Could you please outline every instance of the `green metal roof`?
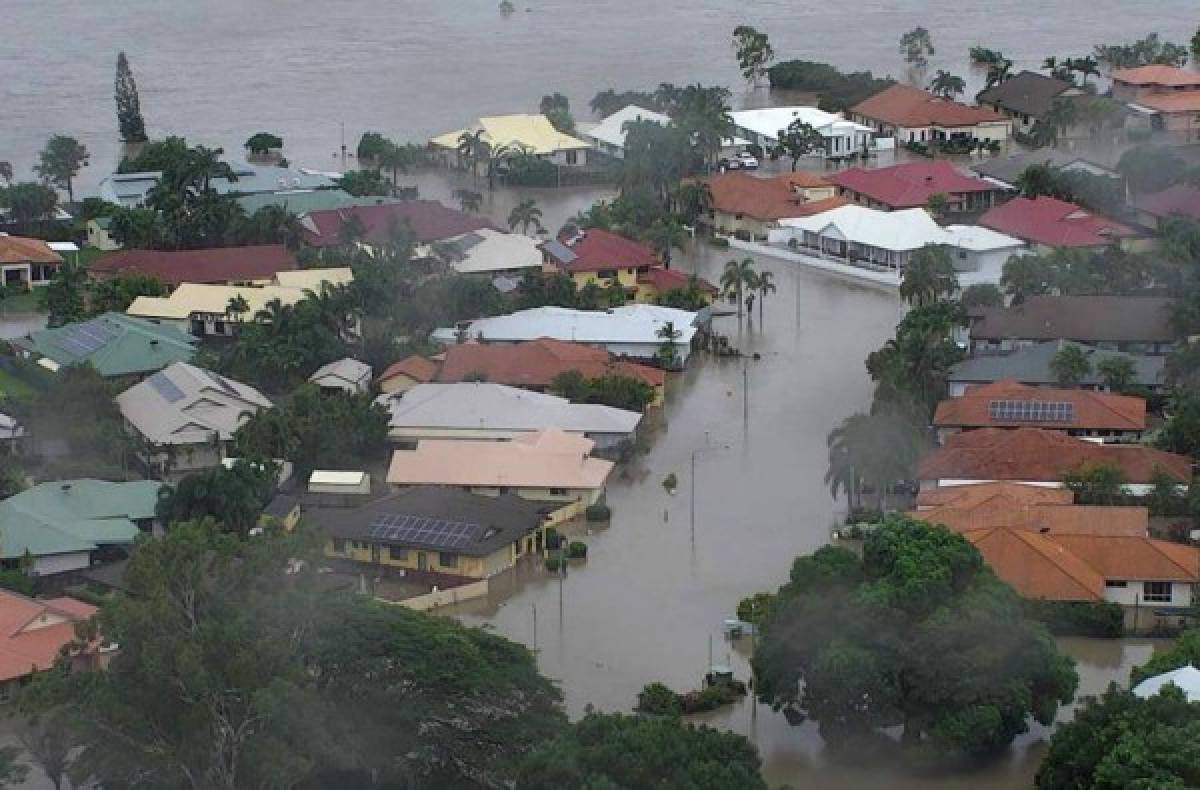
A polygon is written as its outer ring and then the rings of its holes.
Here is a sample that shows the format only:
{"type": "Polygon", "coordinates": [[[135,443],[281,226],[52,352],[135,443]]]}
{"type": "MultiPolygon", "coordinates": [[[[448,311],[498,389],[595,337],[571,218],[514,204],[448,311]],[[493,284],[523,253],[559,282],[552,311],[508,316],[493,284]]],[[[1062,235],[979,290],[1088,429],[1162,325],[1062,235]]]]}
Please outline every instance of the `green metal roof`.
{"type": "Polygon", "coordinates": [[[267,206],[281,206],[294,216],[313,211],[352,207],[358,205],[371,205],[381,202],[395,202],[391,199],[383,197],[355,197],[344,191],[335,189],[314,190],[253,194],[235,198],[247,215],[267,206]]]}
{"type": "Polygon", "coordinates": [[[0,558],[20,558],[27,551],[34,556],[90,551],[104,544],[131,544],[140,531],[134,521],[153,518],[161,483],[156,481],[110,482],[91,479],[80,479],[39,484],[0,503],[0,558]]]}
{"type": "Polygon", "coordinates": [[[88,321],[32,332],[29,336],[13,341],[20,347],[52,360],[61,366],[69,366],[88,362],[103,376],[118,376],[152,372],[178,361],[190,361],[195,354],[196,338],[178,329],[120,313],[109,312],[88,321]]]}

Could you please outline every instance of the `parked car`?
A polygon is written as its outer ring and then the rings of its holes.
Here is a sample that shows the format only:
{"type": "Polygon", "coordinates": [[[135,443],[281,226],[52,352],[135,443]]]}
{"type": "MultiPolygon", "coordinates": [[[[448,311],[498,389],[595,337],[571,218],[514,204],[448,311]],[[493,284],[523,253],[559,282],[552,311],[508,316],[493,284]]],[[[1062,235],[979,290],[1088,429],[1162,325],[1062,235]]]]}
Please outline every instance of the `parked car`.
{"type": "Polygon", "coordinates": [[[720,167],[723,171],[729,170],[756,169],[760,166],[758,159],[748,152],[743,152],[733,157],[722,158],[719,163],[720,167]]]}

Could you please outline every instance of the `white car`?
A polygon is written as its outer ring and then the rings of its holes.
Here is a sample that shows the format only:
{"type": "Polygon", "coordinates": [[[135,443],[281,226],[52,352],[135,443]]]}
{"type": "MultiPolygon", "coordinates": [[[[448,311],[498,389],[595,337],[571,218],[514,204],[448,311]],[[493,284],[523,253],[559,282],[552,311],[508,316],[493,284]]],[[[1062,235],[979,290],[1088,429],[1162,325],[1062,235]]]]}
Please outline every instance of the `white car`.
{"type": "Polygon", "coordinates": [[[748,152],[741,152],[735,159],[741,169],[757,169],[759,166],[759,162],[757,158],[748,152]]]}

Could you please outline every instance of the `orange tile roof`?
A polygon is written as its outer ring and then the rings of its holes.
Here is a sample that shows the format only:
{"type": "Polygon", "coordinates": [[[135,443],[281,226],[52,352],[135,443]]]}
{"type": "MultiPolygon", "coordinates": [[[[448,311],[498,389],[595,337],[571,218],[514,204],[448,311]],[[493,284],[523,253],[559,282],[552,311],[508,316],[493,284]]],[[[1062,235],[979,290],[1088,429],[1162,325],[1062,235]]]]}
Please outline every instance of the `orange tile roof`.
{"type": "Polygon", "coordinates": [[[75,638],[75,623],[89,618],[97,612],[96,607],[68,598],[60,598],[46,601],[34,599],[5,590],[0,590],[0,682],[20,678],[52,666],[61,648],[75,638]]]}
{"type": "Polygon", "coordinates": [[[1152,64],[1140,67],[1114,70],[1111,75],[1112,81],[1142,86],[1153,85],[1168,87],[1200,87],[1200,73],[1177,67],[1161,64],[1152,64]]]}
{"type": "Polygon", "coordinates": [[[935,427],[959,427],[968,428],[1029,426],[1027,421],[992,419],[990,415],[990,404],[997,400],[1011,400],[1045,402],[1067,402],[1073,405],[1074,419],[1069,422],[1053,423],[1039,422],[1038,427],[1049,429],[1109,430],[1141,432],[1145,429],[1145,399],[1086,390],[1031,387],[1014,380],[1001,380],[986,385],[969,387],[961,397],[944,400],[938,404],[933,421],[935,427]]]}
{"type": "Polygon", "coordinates": [[[851,109],[852,113],[878,121],[902,127],[919,127],[928,126],[959,127],[972,126],[982,123],[1004,122],[1004,118],[991,110],[970,106],[944,98],[914,87],[897,83],[859,103],[851,109]]]}
{"type": "Polygon", "coordinates": [[[1001,481],[995,482],[937,488],[922,491],[917,495],[918,508],[948,507],[962,509],[969,509],[988,502],[997,502],[1011,507],[1041,504],[1070,505],[1074,503],[1074,493],[1067,489],[1028,485],[1020,482],[1001,481]]]}
{"type": "Polygon", "coordinates": [[[1072,534],[1143,537],[1147,536],[1149,515],[1147,508],[1138,506],[1115,507],[1061,504],[1034,504],[1014,506],[992,500],[971,508],[941,507],[911,512],[912,517],[934,524],[942,524],[956,533],[996,527],[1033,531],[1054,536],[1072,534]]]}
{"type": "Polygon", "coordinates": [[[38,239],[0,234],[0,263],[5,264],[30,263],[60,264],[64,261],[61,256],[49,247],[45,241],[38,239]]]}
{"type": "Polygon", "coordinates": [[[1192,91],[1144,95],[1132,100],[1132,103],[1167,113],[1177,113],[1200,112],[1200,90],[1192,91]]]}
{"type": "Polygon", "coordinates": [[[636,378],[654,387],[661,387],[665,382],[665,373],[659,369],[614,358],[608,351],[580,344],[546,338],[514,344],[492,344],[466,343],[448,347],[441,368],[434,377],[440,382],[460,382],[473,373],[483,373],[489,382],[513,386],[539,389],[549,387],[556,376],[566,371],[577,370],[587,379],[608,375],[620,375],[636,378]]]}
{"type": "Polygon", "coordinates": [[[1064,547],[1106,578],[1117,580],[1148,580],[1200,582],[1200,548],[1139,536],[1102,536],[1075,534],[1049,535],[1050,540],[1064,547]]]}
{"type": "Polygon", "coordinates": [[[1104,599],[1105,578],[1075,555],[1053,541],[1033,531],[992,528],[966,533],[966,538],[974,544],[997,577],[1010,585],[1021,595],[1028,598],[1070,601],[1098,601],[1104,599]]]}
{"type": "Polygon", "coordinates": [[[403,374],[417,382],[425,383],[433,381],[438,371],[438,364],[420,355],[414,354],[389,366],[378,378],[380,382],[389,380],[403,374]]]}
{"type": "Polygon", "coordinates": [[[772,221],[777,219],[806,217],[845,205],[849,202],[845,198],[837,197],[808,201],[793,190],[793,185],[800,188],[817,188],[829,185],[822,179],[807,174],[793,173],[773,178],[758,178],[738,171],[712,176],[706,180],[712,196],[712,204],[715,211],[731,214],[738,214],[761,221],[772,221]]]}
{"type": "Polygon", "coordinates": [[[1137,446],[1103,445],[1068,436],[1062,433],[1031,428],[1005,429],[984,428],[955,434],[947,438],[945,445],[928,454],[919,464],[918,478],[922,480],[957,479],[990,481],[994,480],[1057,481],[1066,473],[1088,465],[1113,464],[1121,468],[1130,483],[1149,483],[1159,469],[1181,482],[1190,482],[1192,475],[1191,461],[1187,457],[1155,449],[1137,446]]]}

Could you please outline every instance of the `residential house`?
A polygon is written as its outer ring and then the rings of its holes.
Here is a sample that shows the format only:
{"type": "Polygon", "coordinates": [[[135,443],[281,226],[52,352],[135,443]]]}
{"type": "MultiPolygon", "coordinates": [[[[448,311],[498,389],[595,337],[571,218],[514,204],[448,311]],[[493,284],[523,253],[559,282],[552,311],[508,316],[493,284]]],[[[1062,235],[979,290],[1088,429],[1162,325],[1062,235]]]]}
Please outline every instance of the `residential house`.
{"type": "Polygon", "coordinates": [[[543,338],[509,345],[497,345],[482,343],[466,343],[447,347],[440,364],[420,358],[432,371],[428,380],[443,382],[458,382],[476,379],[542,392],[550,389],[559,375],[569,372],[577,372],[586,379],[614,376],[634,378],[654,388],[656,395],[654,405],[661,405],[664,395],[666,374],[660,369],[616,358],[606,350],[577,343],[543,338]]]}
{"type": "Polygon", "coordinates": [[[779,220],[812,216],[846,204],[846,200],[836,196],[836,188],[822,176],[798,171],[778,176],[763,178],[737,172],[732,172],[714,175],[700,181],[708,186],[711,197],[711,208],[707,214],[698,218],[698,224],[707,225],[717,233],[736,236],[752,240],[766,239],[770,231],[780,228],[779,220]]]}
{"type": "Polygon", "coordinates": [[[352,282],[354,272],[348,267],[324,269],[310,269],[278,272],[270,286],[238,286],[183,283],[167,297],[140,296],[133,301],[125,314],[180,328],[198,337],[229,337],[235,335],[239,322],[251,320],[270,303],[277,300],[284,306],[292,306],[306,298],[309,291],[318,292],[323,284],[342,285],[352,282]],[[247,310],[234,312],[230,306],[238,299],[244,300],[247,310]]]}
{"type": "Polygon", "coordinates": [[[1157,695],[1167,685],[1173,686],[1182,691],[1188,702],[1193,703],[1200,702],[1200,670],[1191,664],[1164,673],[1147,678],[1132,688],[1132,692],[1138,697],[1145,698],[1157,695]]]}
{"type": "Polygon", "coordinates": [[[594,441],[597,449],[611,449],[632,441],[642,417],[641,413],[598,404],[573,403],[565,398],[490,382],[420,383],[403,393],[379,396],[377,402],[389,411],[389,435],[392,441],[404,446],[414,446],[422,439],[492,440],[499,441],[510,440],[522,435],[553,429],[586,437],[594,441]]]}
{"type": "Polygon", "coordinates": [[[1122,176],[1113,169],[1063,150],[1044,148],[1032,151],[1022,151],[994,157],[988,157],[969,166],[972,171],[984,179],[1010,191],[1019,191],[1019,178],[1030,167],[1042,165],[1061,173],[1080,173],[1120,180],[1122,176]]]}
{"type": "Polygon", "coordinates": [[[1023,69],[1017,74],[977,94],[976,101],[980,105],[1012,120],[1014,131],[1027,135],[1031,133],[1036,123],[1048,117],[1055,102],[1088,95],[1072,82],[1023,69]]]}
{"type": "Polygon", "coordinates": [[[322,189],[304,189],[259,193],[240,196],[235,199],[246,215],[251,216],[260,209],[268,207],[278,207],[290,215],[297,217],[313,211],[336,209],[367,205],[378,205],[401,202],[402,199],[382,196],[354,196],[340,189],[324,188],[322,189]]]}
{"type": "Polygon", "coordinates": [[[92,479],[76,479],[41,483],[18,493],[0,502],[0,564],[7,569],[18,569],[27,558],[33,559],[28,571],[34,577],[46,577],[85,570],[93,565],[124,558],[140,533],[154,531],[156,524],[156,507],[161,484],[154,481],[112,482],[92,479]]]}
{"type": "MultiPolygon", "coordinates": [[[[0,589],[0,700],[11,700],[19,688],[30,681],[34,674],[52,668],[59,658],[61,650],[76,641],[76,626],[92,618],[98,611],[97,607],[67,596],[44,600],[31,598],[12,591],[0,589]]],[[[72,669],[77,671],[100,668],[106,665],[111,648],[95,643],[71,655],[72,669]]]]}
{"type": "Polygon", "coordinates": [[[1158,476],[1165,475],[1177,481],[1181,489],[1186,489],[1193,476],[1189,457],[1135,445],[1101,444],[1061,433],[1033,428],[1002,429],[983,428],[948,436],[944,445],[932,451],[921,460],[917,473],[921,490],[996,481],[1011,481],[1051,487],[1062,487],[1062,476],[1095,465],[1111,465],[1120,469],[1125,478],[1124,492],[1134,496],[1143,496],[1152,491],[1158,476]]]}
{"type": "Polygon", "coordinates": [[[937,509],[972,510],[985,507],[990,511],[1004,512],[1036,505],[1074,505],[1074,493],[1064,488],[1047,488],[1019,482],[999,481],[993,482],[921,490],[916,497],[916,513],[937,509]]]}
{"type": "Polygon", "coordinates": [[[377,380],[380,391],[385,394],[392,394],[405,392],[418,384],[433,381],[438,372],[438,363],[415,354],[394,363],[384,370],[377,380]]]}
{"type": "Polygon", "coordinates": [[[269,409],[274,404],[255,388],[183,362],[176,362],[117,395],[116,402],[128,429],[143,445],[138,455],[151,473],[165,477],[176,476],[217,466],[226,456],[236,430],[261,409],[269,409]]]}
{"type": "Polygon", "coordinates": [[[1157,192],[1138,196],[1132,202],[1139,224],[1155,232],[1162,232],[1167,222],[1173,218],[1179,218],[1196,221],[1200,221],[1200,188],[1187,184],[1177,184],[1157,192]]]}
{"type": "Polygon", "coordinates": [[[351,395],[368,393],[371,387],[372,369],[367,363],[348,357],[321,366],[307,379],[323,390],[341,391],[351,395]]]}
{"type": "Polygon", "coordinates": [[[877,169],[851,168],[832,174],[828,180],[837,187],[839,195],[863,206],[890,211],[911,208],[927,208],[935,195],[945,197],[947,213],[962,213],[983,211],[993,206],[1005,191],[997,185],[959,172],[950,162],[943,160],[909,162],[877,169]]]}
{"type": "Polygon", "coordinates": [[[659,304],[659,299],[674,291],[686,291],[695,285],[699,298],[706,304],[711,305],[720,293],[717,287],[696,275],[662,267],[654,267],[637,275],[637,291],[635,295],[635,302],[650,304],[659,304]]]}
{"type": "Polygon", "coordinates": [[[1024,246],[1021,240],[977,226],[961,225],[940,226],[922,207],[888,212],[851,204],[805,218],[779,220],[780,229],[769,233],[768,243],[786,246],[800,252],[812,251],[839,262],[896,273],[897,282],[915,252],[929,245],[944,245],[948,247],[962,285],[1000,281],[1004,263],[1024,246]]]}
{"type": "Polygon", "coordinates": [[[45,286],[52,280],[63,260],[62,256],[43,240],[0,233],[0,282],[5,288],[18,289],[45,286]]]}
{"type": "Polygon", "coordinates": [[[311,211],[298,217],[307,245],[318,248],[336,247],[346,242],[345,227],[348,222],[360,224],[363,232],[360,243],[370,246],[382,246],[391,243],[398,233],[409,235],[413,244],[424,245],[451,239],[485,228],[495,229],[490,220],[482,216],[458,211],[431,200],[408,200],[399,202],[353,206],[344,208],[311,211]]]}
{"type": "Polygon", "coordinates": [[[1061,431],[1071,436],[1101,438],[1106,440],[1129,441],[1138,439],[1146,429],[1146,401],[1142,398],[1078,389],[1064,389],[1029,386],[1013,380],[1003,380],[988,384],[969,387],[961,396],[941,401],[936,409],[932,424],[942,442],[949,436],[960,432],[986,428],[1008,428],[1032,427],[1053,431],[1061,431]]]}
{"type": "Polygon", "coordinates": [[[1080,382],[1080,388],[1094,390],[1107,389],[1099,367],[1106,361],[1112,359],[1128,360],[1133,367],[1135,385],[1152,392],[1162,392],[1165,388],[1165,356],[1138,354],[1107,350],[1066,340],[1049,340],[1022,347],[1004,354],[986,353],[969,358],[951,367],[947,377],[949,395],[953,398],[962,396],[969,387],[1004,380],[1013,380],[1032,387],[1057,387],[1057,377],[1051,368],[1051,362],[1061,349],[1069,346],[1077,348],[1085,354],[1090,364],[1089,371],[1080,382]]]}
{"type": "Polygon", "coordinates": [[[735,134],[766,150],[777,146],[780,133],[797,121],[809,125],[825,138],[825,151],[817,156],[837,159],[864,154],[874,147],[874,135],[872,127],[849,120],[840,114],[827,112],[814,107],[804,106],[788,106],[737,111],[730,113],[735,134]]]}
{"type": "Polygon", "coordinates": [[[558,131],[543,114],[515,114],[513,115],[482,117],[469,127],[434,137],[430,142],[432,147],[449,154],[457,154],[463,134],[481,132],[480,140],[494,153],[503,149],[522,150],[558,166],[576,167],[586,165],[588,160],[587,153],[591,147],[589,143],[558,131]]]}
{"type": "Polygon", "coordinates": [[[1140,234],[1129,226],[1094,213],[1073,203],[1046,196],[1033,198],[1017,197],[991,209],[980,217],[979,224],[1025,241],[1033,252],[1045,254],[1057,248],[1101,249],[1112,246],[1131,248],[1140,234]]]}
{"type": "Polygon", "coordinates": [[[1174,348],[1176,335],[1170,321],[1175,300],[1167,297],[1121,296],[1059,296],[1038,295],[1028,297],[1020,305],[1008,307],[983,307],[973,312],[969,329],[971,350],[976,354],[1013,351],[1037,344],[1061,339],[1094,346],[1102,350],[1154,355],[1166,354],[1174,348]]]}
{"type": "MultiPolygon", "coordinates": [[[[219,176],[210,180],[210,187],[222,195],[247,195],[304,190],[327,189],[337,186],[337,179],[340,175],[299,168],[231,161],[230,165],[234,178],[219,176]]],[[[114,173],[102,179],[98,187],[98,197],[126,208],[137,208],[145,204],[151,190],[157,186],[162,176],[161,170],[129,173],[114,173]]]]}
{"type": "Polygon", "coordinates": [[[1114,70],[1111,75],[1113,97],[1128,104],[1132,114],[1129,124],[1131,128],[1147,128],[1162,135],[1168,141],[1180,144],[1200,142],[1200,74],[1193,70],[1166,65],[1155,64],[1135,68],[1114,70]]]}
{"type": "Polygon", "coordinates": [[[176,328],[115,312],[108,312],[87,321],[68,324],[60,327],[36,330],[25,337],[15,339],[11,342],[21,355],[52,371],[80,364],[89,364],[103,377],[139,376],[158,370],[172,363],[190,361],[196,353],[197,338],[176,328]]]}
{"type": "Polygon", "coordinates": [[[550,306],[519,311],[511,314],[463,322],[456,327],[436,329],[430,337],[445,347],[472,340],[484,343],[514,343],[546,338],[579,343],[605,349],[612,355],[677,367],[686,366],[696,334],[709,319],[707,310],[698,313],[646,304],[629,304],[597,312],[550,306]],[[663,352],[669,347],[673,359],[666,361],[663,352]]]}
{"type": "Polygon", "coordinates": [[[577,289],[592,284],[608,287],[618,283],[630,296],[637,293],[637,277],[662,264],[657,253],[648,246],[608,231],[599,228],[583,230],[540,245],[543,255],[543,272],[548,275],[562,273],[571,276],[577,289]]]}
{"type": "Polygon", "coordinates": [[[394,451],[387,477],[388,483],[397,486],[431,485],[456,488],[490,496],[513,493],[527,500],[552,504],[555,508],[548,516],[548,523],[555,524],[582,514],[588,506],[601,502],[614,462],[592,457],[593,440],[556,430],[519,435],[510,441],[426,439],[419,441],[414,449],[394,451]]]}
{"type": "Polygon", "coordinates": [[[1152,64],[1145,66],[1113,70],[1110,76],[1112,83],[1112,97],[1120,101],[1135,102],[1149,95],[1185,94],[1200,90],[1200,73],[1192,70],[1163,64],[1152,64]]]}
{"type": "Polygon", "coordinates": [[[112,221],[111,217],[98,217],[88,221],[86,225],[87,245],[103,251],[113,251],[122,247],[111,235],[112,221]]]}
{"type": "Polygon", "coordinates": [[[924,143],[966,140],[1005,144],[1011,135],[1012,121],[989,109],[969,106],[907,85],[896,83],[851,108],[850,119],[872,127],[877,135],[894,137],[901,143],[924,143]]]}
{"type": "Polygon", "coordinates": [[[269,284],[278,272],[298,269],[299,265],[294,254],[282,244],[264,245],[172,251],[133,249],[121,250],[99,258],[87,267],[89,275],[96,279],[105,279],[128,274],[140,275],[157,279],[171,286],[190,283],[229,285],[238,284],[269,284]]]}
{"type": "Polygon", "coordinates": [[[459,274],[519,277],[528,271],[543,268],[543,254],[538,240],[522,234],[506,233],[489,228],[482,228],[442,241],[435,242],[420,251],[446,261],[459,274]]]}
{"type": "Polygon", "coordinates": [[[348,503],[303,499],[302,509],[305,520],[326,532],[325,557],[347,560],[375,575],[390,571],[445,587],[488,578],[514,566],[523,556],[540,556],[550,505],[529,500],[512,493],[487,496],[444,487],[415,486],[347,508],[348,503]]]}
{"type": "Polygon", "coordinates": [[[1059,488],[1046,488],[1013,482],[996,482],[935,489],[923,492],[918,496],[918,509],[909,513],[911,517],[942,526],[959,533],[995,528],[1023,529],[1045,534],[1085,534],[1145,537],[1149,535],[1149,509],[1141,506],[1119,506],[1075,505],[1071,490],[1059,488]]]}
{"type": "MultiPolygon", "coordinates": [[[[670,125],[672,119],[664,114],[633,105],[628,105],[597,123],[589,126],[580,124],[580,135],[592,144],[594,150],[608,157],[616,159],[624,159],[626,151],[627,124],[642,121],[652,122],[664,127],[670,125]]],[[[749,145],[750,141],[737,137],[722,139],[721,156],[732,156],[749,145]]]]}
{"type": "Polygon", "coordinates": [[[7,414],[0,413],[0,448],[11,454],[19,452],[26,433],[24,426],[15,418],[7,414]]]}

